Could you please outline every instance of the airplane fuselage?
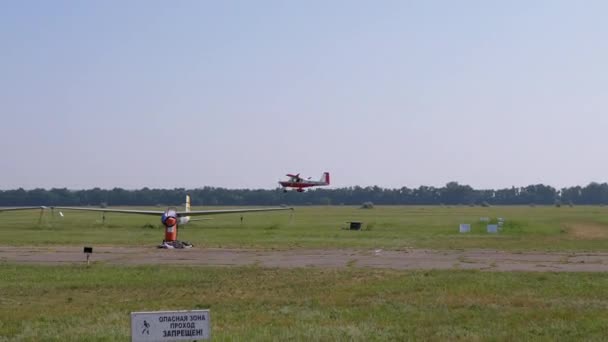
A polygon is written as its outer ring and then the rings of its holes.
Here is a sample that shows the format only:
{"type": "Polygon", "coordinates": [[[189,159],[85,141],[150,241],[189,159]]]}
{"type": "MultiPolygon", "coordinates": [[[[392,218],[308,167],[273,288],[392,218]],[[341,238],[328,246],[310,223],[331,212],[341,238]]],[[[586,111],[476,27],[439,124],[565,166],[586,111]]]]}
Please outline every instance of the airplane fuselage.
{"type": "Polygon", "coordinates": [[[303,188],[321,185],[326,185],[326,184],[314,182],[295,182],[287,181],[283,181],[278,183],[284,187],[288,187],[303,188]]]}
{"type": "Polygon", "coordinates": [[[190,216],[179,216],[175,209],[169,208],[161,217],[161,221],[165,228],[165,241],[173,241],[177,240],[177,230],[179,225],[183,225],[187,224],[190,220],[190,216]]]}
{"type": "Polygon", "coordinates": [[[299,174],[294,175],[292,174],[286,174],[290,179],[286,181],[278,181],[279,185],[284,188],[293,188],[299,192],[303,192],[305,188],[317,186],[324,186],[329,185],[329,174],[330,173],[326,172],[322,175],[321,180],[317,181],[310,180],[299,177],[299,174]]]}

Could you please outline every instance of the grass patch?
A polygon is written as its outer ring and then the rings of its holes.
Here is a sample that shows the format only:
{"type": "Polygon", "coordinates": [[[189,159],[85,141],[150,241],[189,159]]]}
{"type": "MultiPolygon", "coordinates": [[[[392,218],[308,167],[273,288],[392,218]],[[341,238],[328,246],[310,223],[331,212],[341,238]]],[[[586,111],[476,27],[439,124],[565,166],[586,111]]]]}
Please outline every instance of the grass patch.
{"type": "Polygon", "coordinates": [[[487,273],[475,271],[423,271],[409,272],[348,268],[340,270],[314,269],[284,269],[146,266],[129,267],[31,266],[0,264],[0,340],[39,341],[93,340],[110,341],[128,341],[130,331],[129,312],[182,309],[211,309],[213,340],[227,341],[238,340],[257,341],[280,340],[522,340],[603,340],[607,337],[605,323],[608,319],[608,275],[599,273],[487,273]]]}
{"type": "MultiPolygon", "coordinates": [[[[278,212],[243,214],[244,220],[240,220],[241,214],[215,216],[213,220],[194,222],[180,227],[179,237],[199,247],[292,248],[382,248],[395,250],[412,247],[438,249],[456,249],[479,248],[518,251],[540,250],[559,251],[608,251],[608,208],[589,206],[577,206],[573,208],[557,208],[552,206],[486,207],[454,206],[450,207],[388,206],[375,206],[373,210],[362,210],[354,206],[321,206],[317,207],[298,207],[293,215],[287,212],[278,212]],[[487,234],[486,229],[487,222],[479,222],[480,217],[488,217],[493,223],[499,217],[505,218],[505,223],[498,234],[487,234]],[[350,221],[363,222],[364,231],[351,231],[343,228],[350,221]],[[459,234],[458,229],[460,223],[471,223],[471,233],[459,234]]],[[[16,245],[156,245],[163,239],[163,231],[160,222],[151,221],[149,216],[138,216],[119,214],[107,214],[103,225],[98,213],[64,211],[65,217],[45,215],[39,224],[39,211],[0,212],[0,240],[16,245]]]]}

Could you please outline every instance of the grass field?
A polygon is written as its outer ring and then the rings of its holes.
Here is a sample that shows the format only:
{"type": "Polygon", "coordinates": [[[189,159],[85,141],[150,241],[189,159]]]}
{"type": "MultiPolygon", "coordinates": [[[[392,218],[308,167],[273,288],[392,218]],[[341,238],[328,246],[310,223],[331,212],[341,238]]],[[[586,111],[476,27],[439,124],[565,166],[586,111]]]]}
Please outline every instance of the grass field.
{"type": "MultiPolygon", "coordinates": [[[[253,267],[117,266],[95,263],[90,267],[75,265],[51,266],[20,265],[0,262],[0,341],[129,341],[129,312],[180,309],[211,309],[213,339],[223,341],[436,340],[504,340],[607,340],[608,304],[608,275],[603,273],[551,273],[452,271],[404,271],[348,267],[340,269],[306,268],[282,269],[253,267]]],[[[240,215],[214,216],[212,220],[193,223],[180,229],[180,238],[194,243],[197,247],[240,247],[269,249],[308,248],[401,248],[460,249],[477,248],[519,251],[608,251],[608,208],[600,207],[378,207],[368,210],[343,206],[327,207],[298,207],[292,217],[289,212],[246,214],[241,225],[240,215]],[[504,229],[498,234],[487,234],[479,217],[505,218],[504,229]],[[363,221],[363,231],[345,231],[346,221],[363,221]],[[458,223],[473,223],[471,234],[458,234],[458,223]]],[[[38,223],[39,211],[0,213],[0,245],[126,245],[149,246],[160,242],[164,234],[157,217],[108,214],[103,225],[100,214],[64,211],[65,217],[46,215],[38,223]]]]}
{"type": "MultiPolygon", "coordinates": [[[[293,215],[288,212],[277,212],[245,214],[242,225],[238,214],[212,216],[212,220],[195,222],[181,227],[179,238],[191,242],[199,247],[312,248],[375,248],[394,249],[411,248],[453,249],[474,248],[513,250],[581,251],[608,251],[608,208],[587,206],[573,207],[423,207],[383,206],[370,209],[342,206],[324,207],[297,207],[293,215]],[[501,233],[494,235],[485,232],[485,223],[479,222],[480,217],[505,218],[506,222],[501,233]],[[364,229],[360,231],[343,230],[347,221],[362,221],[364,229]],[[471,223],[473,231],[469,234],[460,234],[457,227],[461,223],[471,223]]],[[[40,224],[38,211],[0,213],[0,241],[5,244],[16,245],[157,245],[164,236],[159,218],[147,216],[136,216],[120,214],[107,214],[105,224],[101,220],[101,213],[64,212],[65,216],[45,214],[40,224]]]]}
{"type": "Polygon", "coordinates": [[[210,268],[204,267],[112,267],[97,265],[87,268],[83,266],[28,266],[0,265],[0,340],[15,341],[128,341],[130,330],[129,312],[135,311],[210,308],[213,339],[221,341],[306,341],[363,340],[390,341],[417,340],[518,340],[605,340],[608,317],[608,274],[539,273],[488,273],[468,271],[427,271],[401,272],[386,270],[345,269],[341,270],[313,269],[210,268]]]}

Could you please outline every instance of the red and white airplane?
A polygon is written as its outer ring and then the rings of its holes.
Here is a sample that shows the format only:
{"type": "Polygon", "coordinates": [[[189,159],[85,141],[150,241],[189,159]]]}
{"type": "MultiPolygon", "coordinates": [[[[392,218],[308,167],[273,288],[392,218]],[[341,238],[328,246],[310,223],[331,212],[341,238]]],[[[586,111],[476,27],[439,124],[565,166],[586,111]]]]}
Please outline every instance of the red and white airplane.
{"type": "Polygon", "coordinates": [[[304,179],[299,176],[301,174],[287,174],[286,176],[291,177],[286,181],[279,181],[279,184],[284,188],[284,192],[287,192],[287,188],[294,188],[298,192],[305,192],[304,188],[312,187],[317,186],[325,186],[330,184],[330,176],[328,172],[324,172],[319,181],[310,180],[310,176],[308,179],[304,179]]]}

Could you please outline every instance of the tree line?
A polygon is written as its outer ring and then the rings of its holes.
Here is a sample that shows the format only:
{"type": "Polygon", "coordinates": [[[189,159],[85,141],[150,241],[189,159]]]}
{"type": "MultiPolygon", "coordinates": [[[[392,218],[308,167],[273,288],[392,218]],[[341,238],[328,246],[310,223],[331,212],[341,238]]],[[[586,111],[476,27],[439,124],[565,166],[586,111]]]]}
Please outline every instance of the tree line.
{"type": "Polygon", "coordinates": [[[36,206],[40,205],[53,206],[124,206],[129,205],[152,206],[180,206],[184,204],[186,193],[191,195],[193,205],[317,205],[359,205],[365,202],[371,202],[378,205],[544,205],[593,205],[608,204],[608,183],[592,183],[584,187],[578,186],[559,189],[541,184],[493,190],[475,189],[467,185],[462,185],[456,182],[449,182],[444,187],[421,186],[415,189],[406,187],[391,189],[374,186],[362,187],[358,186],[332,189],[321,188],[301,193],[290,191],[285,193],[280,189],[229,189],[216,187],[161,189],[151,189],[127,190],[119,188],[109,189],[96,188],[83,190],[71,190],[63,188],[25,190],[21,188],[14,190],[0,190],[0,206],[36,206]]]}

